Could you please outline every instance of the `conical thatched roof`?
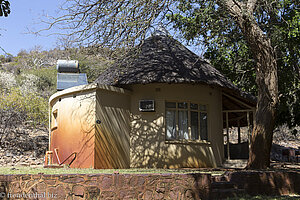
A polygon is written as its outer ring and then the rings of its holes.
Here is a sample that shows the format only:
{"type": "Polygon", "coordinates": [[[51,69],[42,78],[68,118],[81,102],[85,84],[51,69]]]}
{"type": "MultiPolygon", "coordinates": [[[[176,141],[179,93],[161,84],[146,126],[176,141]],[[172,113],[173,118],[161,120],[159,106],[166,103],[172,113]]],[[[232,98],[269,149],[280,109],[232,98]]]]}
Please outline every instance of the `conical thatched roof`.
{"type": "Polygon", "coordinates": [[[115,65],[105,70],[94,82],[107,85],[121,86],[123,85],[136,84],[165,83],[197,83],[206,84],[223,88],[229,91],[236,93],[245,98],[246,94],[240,91],[237,87],[206,61],[202,59],[173,38],[168,36],[156,35],[145,40],[138,52],[132,53],[124,59],[119,60],[115,65]]]}

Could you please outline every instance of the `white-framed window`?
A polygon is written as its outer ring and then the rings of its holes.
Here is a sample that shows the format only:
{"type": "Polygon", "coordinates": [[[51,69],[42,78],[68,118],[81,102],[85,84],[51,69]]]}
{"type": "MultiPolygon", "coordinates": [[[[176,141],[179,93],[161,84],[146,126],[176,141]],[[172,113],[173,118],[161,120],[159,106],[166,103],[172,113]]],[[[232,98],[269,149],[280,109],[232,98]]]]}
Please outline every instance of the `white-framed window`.
{"type": "Polygon", "coordinates": [[[208,141],[208,114],[207,105],[197,103],[181,101],[165,101],[165,126],[166,140],[185,140],[204,141],[208,141]]]}

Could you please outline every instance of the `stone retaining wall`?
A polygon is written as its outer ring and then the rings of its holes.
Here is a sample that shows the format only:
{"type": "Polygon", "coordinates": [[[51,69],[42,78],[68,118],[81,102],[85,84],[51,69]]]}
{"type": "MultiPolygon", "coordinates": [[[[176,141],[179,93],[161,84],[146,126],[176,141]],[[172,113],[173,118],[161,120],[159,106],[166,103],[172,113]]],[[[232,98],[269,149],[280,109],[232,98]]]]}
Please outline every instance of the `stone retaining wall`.
{"type": "Polygon", "coordinates": [[[207,199],[209,195],[211,175],[207,174],[149,174],[145,175],[137,174],[107,174],[65,175],[46,175],[41,174],[37,175],[0,175],[0,181],[2,184],[0,197],[8,197],[12,199],[16,199],[20,197],[31,199],[103,199],[107,200],[112,199],[201,199],[207,199]]]}
{"type": "Polygon", "coordinates": [[[290,194],[300,194],[300,172],[229,172],[219,178],[213,177],[209,174],[116,174],[85,174],[63,175],[47,175],[43,174],[33,175],[0,175],[0,199],[81,199],[103,199],[107,200],[112,199],[170,199],[174,200],[179,199],[210,199],[212,183],[219,180],[226,181],[234,184],[239,188],[243,188],[249,194],[267,194],[271,195],[290,194]]]}
{"type": "Polygon", "coordinates": [[[271,195],[275,195],[300,194],[300,170],[298,171],[291,171],[287,172],[283,171],[269,172],[268,171],[264,172],[245,171],[241,172],[228,173],[227,178],[230,182],[236,185],[240,188],[245,189],[247,194],[253,195],[260,194],[271,195]]]}

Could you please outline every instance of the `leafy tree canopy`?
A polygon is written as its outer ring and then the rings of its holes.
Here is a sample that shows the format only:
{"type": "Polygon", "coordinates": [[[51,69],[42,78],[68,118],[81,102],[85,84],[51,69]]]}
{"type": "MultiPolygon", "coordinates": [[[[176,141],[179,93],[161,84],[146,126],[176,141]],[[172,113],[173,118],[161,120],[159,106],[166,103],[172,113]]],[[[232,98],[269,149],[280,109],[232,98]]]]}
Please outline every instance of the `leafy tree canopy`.
{"type": "MultiPolygon", "coordinates": [[[[193,1],[180,1],[178,8],[178,12],[167,16],[174,23],[174,27],[179,29],[183,35],[185,39],[195,44],[200,42],[205,44],[207,48],[204,56],[210,60],[212,64],[228,77],[237,85],[247,91],[257,95],[257,85],[255,84],[256,76],[254,64],[256,64],[251,51],[244,36],[237,25],[232,19],[222,8],[216,5],[216,1],[208,1],[197,0],[193,1]]],[[[255,19],[266,34],[271,40],[272,44],[275,48],[277,56],[279,102],[277,118],[277,125],[287,123],[290,127],[300,125],[300,73],[299,69],[300,59],[300,52],[299,48],[300,40],[300,5],[299,1],[289,0],[282,0],[278,1],[259,1],[254,13],[255,19]]]]}
{"type": "Polygon", "coordinates": [[[8,16],[10,13],[10,5],[9,1],[5,0],[0,0],[0,16],[3,16],[8,17],[8,16]]]}

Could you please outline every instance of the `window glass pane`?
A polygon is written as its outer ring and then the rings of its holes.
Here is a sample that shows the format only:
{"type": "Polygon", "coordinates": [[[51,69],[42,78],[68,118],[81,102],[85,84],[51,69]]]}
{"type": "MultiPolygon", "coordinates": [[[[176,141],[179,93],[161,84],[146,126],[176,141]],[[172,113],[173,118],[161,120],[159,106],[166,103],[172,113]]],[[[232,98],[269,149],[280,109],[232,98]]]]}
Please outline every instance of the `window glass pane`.
{"type": "Polygon", "coordinates": [[[176,108],[176,103],[174,102],[166,102],[165,104],[166,108],[176,108]]]}
{"type": "Polygon", "coordinates": [[[175,115],[176,111],[171,110],[167,110],[166,113],[166,138],[169,139],[176,139],[176,120],[175,115]]]}
{"type": "Polygon", "coordinates": [[[206,111],[206,105],[200,105],[200,110],[202,111],[206,111]]]}
{"type": "Polygon", "coordinates": [[[198,110],[198,104],[191,103],[190,105],[190,109],[198,110]]]}
{"type": "Polygon", "coordinates": [[[207,122],[207,113],[200,113],[200,136],[201,140],[207,140],[208,138],[207,122]]]}
{"type": "Polygon", "coordinates": [[[188,128],[188,112],[186,111],[178,111],[178,126],[179,130],[178,135],[178,139],[189,139],[188,128]]]}
{"type": "Polygon", "coordinates": [[[178,108],[183,109],[187,109],[187,102],[182,102],[178,103],[178,108]]]}
{"type": "Polygon", "coordinates": [[[191,113],[191,139],[194,140],[198,140],[199,138],[199,133],[198,129],[199,131],[198,122],[198,112],[195,112],[191,111],[190,115],[191,113]]]}

